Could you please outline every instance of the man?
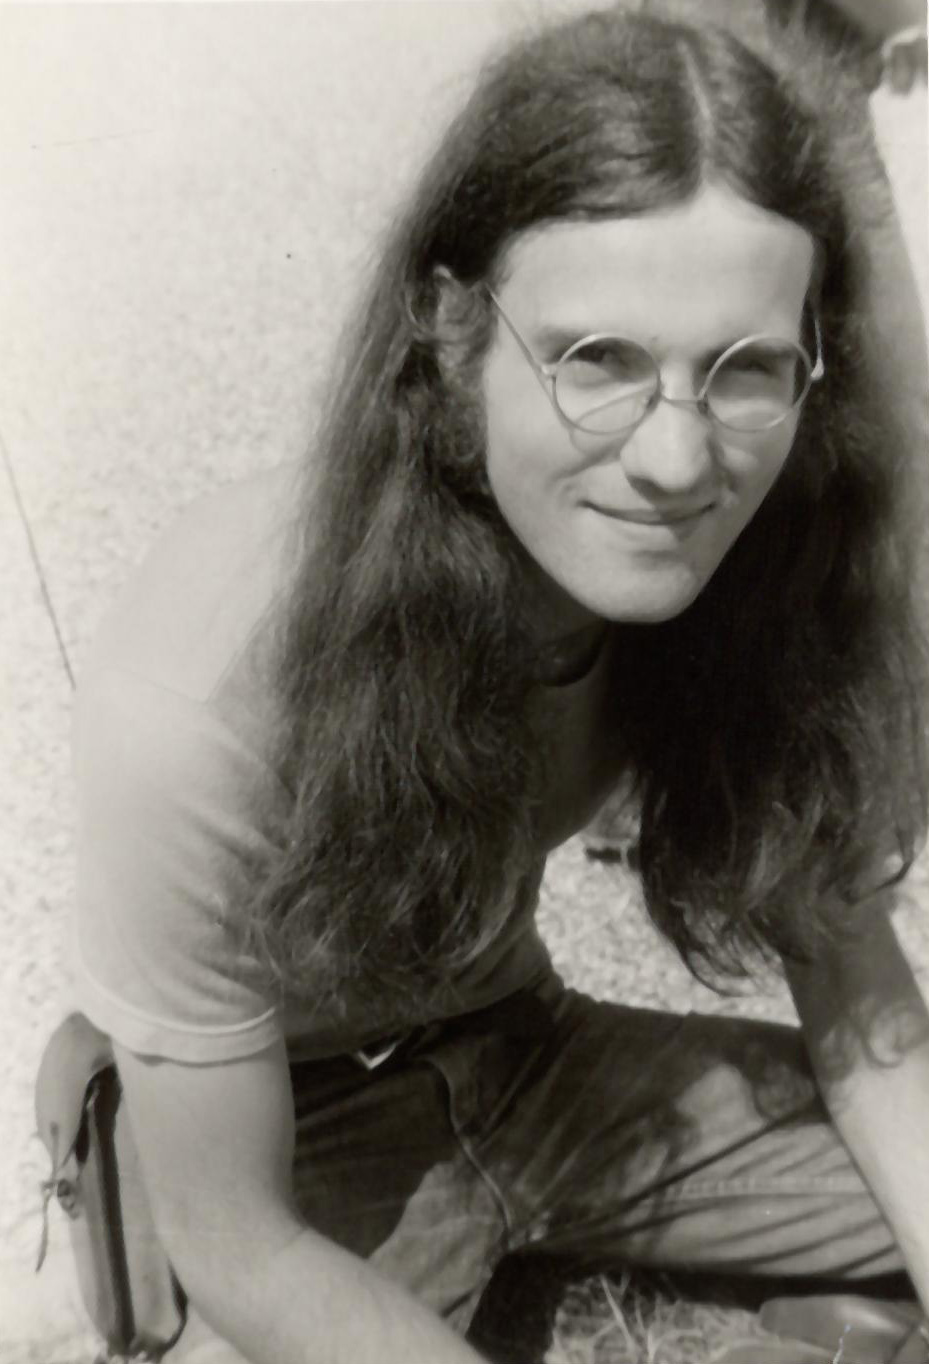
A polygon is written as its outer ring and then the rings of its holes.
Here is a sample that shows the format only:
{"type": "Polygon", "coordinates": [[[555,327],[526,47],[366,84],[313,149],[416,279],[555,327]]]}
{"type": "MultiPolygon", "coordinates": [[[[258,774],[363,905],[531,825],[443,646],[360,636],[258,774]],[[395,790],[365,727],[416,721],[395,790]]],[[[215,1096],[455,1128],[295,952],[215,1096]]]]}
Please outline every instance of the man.
{"type": "Polygon", "coordinates": [[[81,826],[77,969],[80,1007],[111,1037],[159,1233],[193,1309],[175,1356],[199,1363],[475,1359],[461,1336],[500,1258],[515,1251],[621,1262],[854,1278],[906,1269],[929,1306],[929,1243],[919,1200],[929,1198],[927,1016],[883,912],[889,876],[912,855],[924,826],[920,653],[908,571],[912,555],[893,442],[897,418],[860,316],[858,205],[839,173],[841,143],[770,70],[726,35],[634,16],[590,15],[529,40],[492,69],[434,157],[394,229],[357,326],[314,468],[229,489],[193,512],[150,558],[105,629],[80,688],[76,747],[81,826]],[[629,775],[642,805],[642,870],[654,919],[691,964],[739,969],[760,950],[784,959],[827,1112],[793,1031],[599,1005],[562,990],[532,923],[545,852],[581,827],[612,786],[629,775]]]}

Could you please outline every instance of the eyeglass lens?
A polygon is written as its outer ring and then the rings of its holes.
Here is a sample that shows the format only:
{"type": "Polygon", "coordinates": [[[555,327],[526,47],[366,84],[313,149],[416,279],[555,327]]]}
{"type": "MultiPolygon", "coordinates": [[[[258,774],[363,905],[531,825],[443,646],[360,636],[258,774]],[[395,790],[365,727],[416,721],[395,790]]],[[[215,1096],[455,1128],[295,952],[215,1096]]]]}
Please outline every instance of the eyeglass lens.
{"type": "MultiPolygon", "coordinates": [[[[595,337],[577,343],[559,361],[554,373],[554,399],[567,420],[587,432],[607,434],[629,427],[644,417],[661,383],[658,367],[650,352],[637,343],[621,337],[595,337]]],[[[714,419],[733,430],[761,431],[782,421],[804,397],[810,384],[810,365],[803,351],[792,343],[778,338],[755,338],[733,346],[711,372],[705,394],[707,406],[714,419]]]]}

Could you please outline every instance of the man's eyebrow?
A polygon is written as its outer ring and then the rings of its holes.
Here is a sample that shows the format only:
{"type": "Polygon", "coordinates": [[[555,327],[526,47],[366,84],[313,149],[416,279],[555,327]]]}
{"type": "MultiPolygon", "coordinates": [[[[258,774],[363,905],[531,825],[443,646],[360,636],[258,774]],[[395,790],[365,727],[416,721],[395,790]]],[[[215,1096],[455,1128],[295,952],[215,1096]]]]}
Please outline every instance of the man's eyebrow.
{"type": "MultiPolygon", "coordinates": [[[[651,351],[651,346],[628,333],[614,328],[581,328],[559,323],[543,325],[536,331],[530,329],[526,339],[532,347],[554,356],[559,356],[576,343],[591,337],[613,337],[631,341],[651,351]]],[[[764,349],[776,356],[780,352],[788,355],[796,343],[786,337],[781,337],[765,332],[744,332],[729,337],[702,350],[696,358],[699,366],[708,368],[726,351],[739,342],[754,336],[766,343],[764,349]]]]}
{"type": "Polygon", "coordinates": [[[527,329],[526,338],[531,348],[557,358],[578,342],[592,338],[614,338],[633,342],[635,344],[648,346],[629,333],[617,328],[595,328],[590,326],[582,327],[560,323],[541,326],[538,330],[527,329]]]}
{"type": "Polygon", "coordinates": [[[564,351],[578,341],[594,335],[621,335],[621,332],[597,332],[589,328],[583,329],[557,324],[546,325],[535,331],[530,330],[530,335],[526,338],[541,349],[549,352],[564,351]]]}

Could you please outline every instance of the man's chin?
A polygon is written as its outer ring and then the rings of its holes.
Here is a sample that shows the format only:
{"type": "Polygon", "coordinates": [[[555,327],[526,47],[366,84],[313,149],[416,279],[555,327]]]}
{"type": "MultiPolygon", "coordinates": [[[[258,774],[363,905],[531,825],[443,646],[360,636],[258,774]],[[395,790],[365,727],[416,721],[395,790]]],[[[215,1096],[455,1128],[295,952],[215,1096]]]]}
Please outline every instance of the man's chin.
{"type": "Polygon", "coordinates": [[[646,624],[658,624],[675,618],[687,610],[699,596],[705,584],[705,579],[689,575],[670,584],[650,586],[648,590],[629,590],[605,594],[601,601],[588,603],[597,614],[615,623],[646,624]]]}

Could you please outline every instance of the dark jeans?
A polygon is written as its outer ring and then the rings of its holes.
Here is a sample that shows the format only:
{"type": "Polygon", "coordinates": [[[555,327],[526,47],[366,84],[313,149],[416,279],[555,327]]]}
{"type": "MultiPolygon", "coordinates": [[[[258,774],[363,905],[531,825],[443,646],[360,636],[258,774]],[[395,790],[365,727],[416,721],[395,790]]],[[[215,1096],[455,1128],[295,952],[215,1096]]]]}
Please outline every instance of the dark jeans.
{"type": "MultiPolygon", "coordinates": [[[[464,1331],[496,1267],[510,1253],[569,1257],[583,1267],[635,1265],[759,1276],[815,1276],[853,1280],[902,1270],[902,1262],[891,1235],[819,1102],[799,1034],[792,1028],[744,1020],[633,1009],[593,1001],[550,980],[540,991],[445,1026],[369,1073],[348,1057],[293,1068],[298,1131],[294,1178],[300,1207],[309,1223],[404,1285],[464,1331]]],[[[199,1364],[231,1364],[239,1357],[218,1343],[193,1349],[195,1333],[176,1354],[199,1364]]]]}

